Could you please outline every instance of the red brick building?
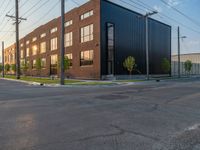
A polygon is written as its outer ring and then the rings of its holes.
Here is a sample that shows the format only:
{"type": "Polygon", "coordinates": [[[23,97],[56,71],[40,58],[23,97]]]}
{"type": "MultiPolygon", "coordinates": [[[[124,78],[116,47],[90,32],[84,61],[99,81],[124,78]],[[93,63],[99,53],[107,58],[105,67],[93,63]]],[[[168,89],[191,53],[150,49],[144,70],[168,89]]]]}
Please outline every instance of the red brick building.
{"type": "MultiPolygon", "coordinates": [[[[146,74],[145,57],[145,25],[141,15],[133,11],[120,6],[106,0],[90,0],[90,1],[79,7],[72,10],[65,14],[65,55],[71,60],[71,68],[66,72],[66,76],[73,78],[92,79],[101,79],[107,76],[127,75],[128,74],[127,70],[123,68],[123,62],[126,57],[131,55],[135,57],[138,68],[142,74],[146,74]]],[[[28,68],[24,73],[31,76],[44,76],[59,75],[59,71],[58,66],[60,51],[61,16],[39,27],[20,40],[20,54],[21,66],[25,63],[28,68]],[[36,68],[38,57],[41,60],[42,68],[39,72],[36,68]]],[[[171,55],[171,27],[165,24],[149,18],[149,39],[150,60],[150,73],[155,74],[162,74],[161,67],[159,64],[163,58],[168,58],[170,61],[171,55]]],[[[15,63],[15,44],[5,49],[5,64],[11,64],[15,63]]]]}
{"type": "MultiPolygon", "coordinates": [[[[66,76],[73,78],[96,79],[100,79],[100,33],[100,0],[93,0],[77,8],[76,8],[65,14],[66,19],[65,26],[65,55],[70,59],[71,63],[70,69],[66,72],[66,76]]],[[[58,65],[59,56],[60,52],[60,34],[61,30],[60,27],[61,21],[60,17],[51,21],[46,24],[39,27],[30,33],[20,40],[20,54],[21,66],[25,63],[27,64],[28,68],[26,72],[27,75],[34,76],[41,74],[41,76],[46,76],[55,75],[59,74],[58,65]],[[42,68],[39,74],[36,68],[36,64],[37,58],[41,59],[42,68]]],[[[15,44],[5,49],[4,57],[5,55],[5,64],[10,64],[10,65],[15,63],[15,44]]]]}

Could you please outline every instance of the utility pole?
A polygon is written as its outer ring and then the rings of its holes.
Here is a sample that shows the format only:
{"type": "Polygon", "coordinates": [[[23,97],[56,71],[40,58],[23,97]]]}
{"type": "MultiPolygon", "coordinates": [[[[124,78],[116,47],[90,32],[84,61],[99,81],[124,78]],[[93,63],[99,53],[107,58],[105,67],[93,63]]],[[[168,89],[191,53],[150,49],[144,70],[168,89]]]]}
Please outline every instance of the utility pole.
{"type": "Polygon", "coordinates": [[[178,31],[177,29],[178,33],[178,78],[182,77],[181,76],[181,68],[180,70],[181,63],[181,61],[180,54],[181,56],[181,52],[180,48],[181,50],[180,43],[180,39],[188,38],[185,36],[180,36],[180,28],[178,25],[178,31]]]}
{"type": "Polygon", "coordinates": [[[15,9],[16,13],[16,78],[19,79],[20,79],[20,59],[19,61],[20,57],[19,54],[20,56],[19,45],[19,12],[18,8],[19,10],[18,5],[18,0],[15,0],[16,11],[15,9]]]}
{"type": "Polygon", "coordinates": [[[153,12],[146,13],[145,17],[144,15],[145,19],[145,26],[146,40],[146,72],[147,80],[149,80],[149,33],[148,35],[149,31],[148,20],[149,16],[151,16],[158,13],[157,11],[153,11],[153,12]]]}
{"type": "Polygon", "coordinates": [[[19,79],[20,79],[20,57],[19,42],[19,24],[21,21],[22,20],[27,20],[24,18],[20,18],[19,15],[19,0],[15,0],[15,14],[16,12],[15,16],[6,15],[6,16],[14,19],[16,27],[16,78],[19,79]]]}
{"type": "Polygon", "coordinates": [[[2,40],[2,75],[3,79],[5,75],[4,68],[4,42],[2,40]]]}
{"type": "Polygon", "coordinates": [[[180,69],[180,27],[178,25],[178,78],[182,77],[181,76],[180,69]]]}
{"type": "Polygon", "coordinates": [[[64,69],[65,71],[64,66],[64,52],[65,54],[64,39],[65,29],[64,25],[65,21],[65,0],[61,0],[61,36],[60,51],[60,60],[61,58],[60,64],[61,62],[60,67],[60,84],[63,85],[65,84],[65,76],[64,71],[65,73],[64,69]]]}

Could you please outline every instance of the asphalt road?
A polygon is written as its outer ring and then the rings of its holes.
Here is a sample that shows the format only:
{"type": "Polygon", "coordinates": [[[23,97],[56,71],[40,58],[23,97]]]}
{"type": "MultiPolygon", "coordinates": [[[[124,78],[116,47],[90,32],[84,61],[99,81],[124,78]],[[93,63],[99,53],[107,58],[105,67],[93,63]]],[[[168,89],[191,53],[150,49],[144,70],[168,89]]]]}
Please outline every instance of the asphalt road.
{"type": "Polygon", "coordinates": [[[0,150],[200,150],[200,80],[175,81],[156,83],[151,83],[140,85],[136,85],[109,87],[67,87],[63,88],[59,87],[43,87],[27,85],[22,83],[18,83],[11,81],[5,81],[0,79],[0,150]]]}

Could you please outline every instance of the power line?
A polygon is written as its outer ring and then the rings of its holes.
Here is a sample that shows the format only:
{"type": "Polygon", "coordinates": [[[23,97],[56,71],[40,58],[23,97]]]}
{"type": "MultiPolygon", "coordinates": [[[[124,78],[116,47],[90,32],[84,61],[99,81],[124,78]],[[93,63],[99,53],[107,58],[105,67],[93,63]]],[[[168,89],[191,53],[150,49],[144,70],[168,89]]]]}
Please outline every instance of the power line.
{"type": "Polygon", "coordinates": [[[200,27],[200,23],[198,22],[194,19],[190,17],[176,8],[172,6],[163,0],[160,0],[160,1],[171,8],[175,11],[189,20],[193,23],[200,27]]]}
{"type": "Polygon", "coordinates": [[[26,0],[24,3],[23,2],[19,8],[22,8],[29,0],[26,0]]]}
{"type": "MultiPolygon", "coordinates": [[[[29,12],[39,4],[41,4],[39,3],[43,1],[41,0],[40,0],[34,4],[31,8],[22,14],[22,17],[29,13],[29,12]]],[[[39,7],[32,11],[33,12],[29,14],[28,17],[30,17],[33,13],[37,12],[35,11],[39,9],[46,4],[46,3],[50,1],[48,0],[46,1],[43,3],[41,3],[43,4],[39,6],[39,7]]]]}
{"type": "MultiPolygon", "coordinates": [[[[34,25],[38,23],[47,16],[48,16],[49,13],[53,10],[54,10],[55,7],[59,4],[60,0],[58,0],[47,12],[36,21],[33,23],[31,24],[34,24],[34,25]]],[[[30,25],[28,28],[27,26],[25,30],[22,31],[28,30],[26,29],[29,29],[30,25]]],[[[33,25],[31,25],[31,26],[32,26],[33,25]]]]}
{"type": "MultiPolygon", "coordinates": [[[[163,13],[160,12],[159,15],[169,19],[170,20],[175,22],[187,29],[194,32],[195,33],[196,33],[200,34],[200,31],[192,28],[191,27],[184,24],[180,22],[175,19],[168,16],[163,13]]],[[[145,6],[149,9],[151,10],[155,10],[155,9],[145,3],[140,0],[136,0],[145,6]]],[[[132,2],[133,2],[133,0],[129,0],[132,2]]],[[[131,3],[130,5],[132,5],[131,3]]]]}
{"type": "Polygon", "coordinates": [[[9,5],[11,1],[12,0],[9,0],[6,6],[3,10],[1,14],[0,15],[0,19],[4,13],[9,5]]]}

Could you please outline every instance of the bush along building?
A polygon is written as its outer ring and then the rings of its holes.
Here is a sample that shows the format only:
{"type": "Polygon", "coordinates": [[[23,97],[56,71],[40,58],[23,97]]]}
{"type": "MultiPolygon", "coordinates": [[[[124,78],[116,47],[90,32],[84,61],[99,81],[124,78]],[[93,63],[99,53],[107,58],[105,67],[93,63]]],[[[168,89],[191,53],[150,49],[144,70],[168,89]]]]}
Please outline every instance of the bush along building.
{"type": "MultiPolygon", "coordinates": [[[[106,0],[91,0],[83,5],[70,11],[65,14],[65,56],[70,60],[70,66],[65,75],[71,78],[94,79],[102,79],[110,75],[119,76],[127,75],[130,73],[123,66],[124,60],[129,56],[133,56],[137,65],[134,74],[146,74],[146,63],[145,40],[145,20],[142,15],[106,0]]],[[[59,75],[59,68],[58,66],[60,50],[60,36],[61,18],[59,17],[39,27],[20,40],[20,56],[22,69],[21,70],[22,73],[30,76],[44,76],[59,75]]],[[[171,27],[165,24],[149,18],[148,22],[149,26],[149,58],[150,74],[163,74],[161,63],[164,58],[171,61],[171,27]]],[[[5,64],[11,64],[15,63],[15,44],[5,49],[5,64]]]]}

